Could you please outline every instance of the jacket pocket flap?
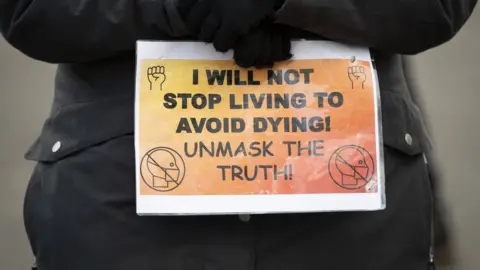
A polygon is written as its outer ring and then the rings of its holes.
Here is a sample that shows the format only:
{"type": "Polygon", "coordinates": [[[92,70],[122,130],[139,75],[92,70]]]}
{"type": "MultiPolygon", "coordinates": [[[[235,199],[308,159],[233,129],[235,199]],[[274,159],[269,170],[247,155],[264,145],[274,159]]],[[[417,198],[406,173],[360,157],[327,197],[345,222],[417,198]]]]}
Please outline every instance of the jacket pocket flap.
{"type": "Polygon", "coordinates": [[[101,100],[85,103],[80,103],[71,105],[61,108],[52,114],[47,120],[44,125],[40,136],[30,148],[25,155],[26,160],[31,160],[45,162],[54,162],[74,153],[93,145],[98,144],[123,135],[133,133],[134,121],[134,100],[131,96],[127,98],[117,99],[101,100]]]}
{"type": "Polygon", "coordinates": [[[408,100],[400,93],[389,91],[383,91],[381,95],[382,118],[383,140],[384,145],[411,156],[423,153],[428,146],[428,142],[424,128],[422,118],[412,101],[408,100]]]}

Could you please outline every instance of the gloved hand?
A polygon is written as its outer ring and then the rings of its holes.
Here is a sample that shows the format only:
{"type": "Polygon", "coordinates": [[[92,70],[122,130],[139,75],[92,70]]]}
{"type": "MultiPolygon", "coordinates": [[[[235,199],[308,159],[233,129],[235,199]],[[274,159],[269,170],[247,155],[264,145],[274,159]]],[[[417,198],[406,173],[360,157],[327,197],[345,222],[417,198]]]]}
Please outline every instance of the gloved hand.
{"type": "Polygon", "coordinates": [[[259,68],[265,68],[272,67],[275,62],[289,60],[292,56],[290,52],[291,46],[290,32],[286,28],[268,21],[266,21],[245,36],[240,37],[234,46],[234,59],[236,64],[244,68],[254,67],[259,68]]]}
{"type": "Polygon", "coordinates": [[[216,50],[221,52],[225,52],[232,48],[239,37],[245,35],[254,28],[258,26],[261,22],[275,13],[276,9],[280,8],[285,0],[199,0],[190,11],[186,17],[186,23],[192,35],[196,36],[200,40],[207,42],[212,42],[216,50]]]}
{"type": "Polygon", "coordinates": [[[193,7],[199,0],[178,0],[174,2],[175,7],[177,10],[181,18],[186,18],[187,15],[193,7]]]}

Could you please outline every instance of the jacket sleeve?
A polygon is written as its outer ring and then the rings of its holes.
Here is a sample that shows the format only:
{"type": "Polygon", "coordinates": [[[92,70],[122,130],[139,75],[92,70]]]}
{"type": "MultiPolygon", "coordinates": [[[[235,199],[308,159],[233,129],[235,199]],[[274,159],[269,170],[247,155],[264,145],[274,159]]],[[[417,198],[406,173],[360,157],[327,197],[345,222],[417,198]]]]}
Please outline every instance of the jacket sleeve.
{"type": "Polygon", "coordinates": [[[312,32],[334,41],[373,48],[383,52],[402,54],[416,54],[440,45],[454,37],[470,16],[478,0],[286,0],[283,6],[277,12],[277,22],[312,32]]]}
{"type": "Polygon", "coordinates": [[[135,48],[136,39],[158,39],[183,36],[186,34],[186,28],[176,9],[176,0],[34,0],[0,0],[0,31],[6,40],[14,47],[31,58],[51,63],[84,62],[106,58],[135,48]]]}

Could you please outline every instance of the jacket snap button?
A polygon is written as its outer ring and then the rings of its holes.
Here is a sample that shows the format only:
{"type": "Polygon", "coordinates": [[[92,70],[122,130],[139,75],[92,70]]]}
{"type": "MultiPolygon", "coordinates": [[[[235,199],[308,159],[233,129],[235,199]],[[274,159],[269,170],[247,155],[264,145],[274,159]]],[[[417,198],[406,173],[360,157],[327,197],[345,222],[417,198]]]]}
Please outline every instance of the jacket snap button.
{"type": "Polygon", "coordinates": [[[244,222],[249,222],[251,218],[251,216],[249,215],[239,215],[239,219],[244,222]]]}
{"type": "Polygon", "coordinates": [[[410,146],[411,146],[413,142],[413,138],[412,137],[408,132],[405,136],[405,142],[410,146]]]}
{"type": "Polygon", "coordinates": [[[62,145],[60,141],[58,141],[53,145],[52,150],[52,152],[55,153],[59,151],[62,145]]]}

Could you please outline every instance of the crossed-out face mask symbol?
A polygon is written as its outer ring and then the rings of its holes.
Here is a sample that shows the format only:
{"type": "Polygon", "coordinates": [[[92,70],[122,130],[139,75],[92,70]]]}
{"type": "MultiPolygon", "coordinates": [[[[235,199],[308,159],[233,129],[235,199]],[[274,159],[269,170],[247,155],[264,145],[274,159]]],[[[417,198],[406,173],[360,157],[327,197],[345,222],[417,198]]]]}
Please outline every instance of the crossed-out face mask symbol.
{"type": "Polygon", "coordinates": [[[348,148],[350,149],[345,149],[338,153],[335,160],[335,164],[342,177],[342,185],[349,186],[354,186],[358,185],[363,182],[368,181],[369,172],[369,168],[367,164],[366,159],[364,155],[360,150],[353,148],[348,148]]]}
{"type": "Polygon", "coordinates": [[[160,150],[152,153],[148,157],[147,163],[147,167],[153,178],[152,181],[154,188],[163,188],[168,189],[170,182],[177,186],[180,175],[180,170],[178,167],[177,162],[173,154],[167,151],[160,150]]]}

